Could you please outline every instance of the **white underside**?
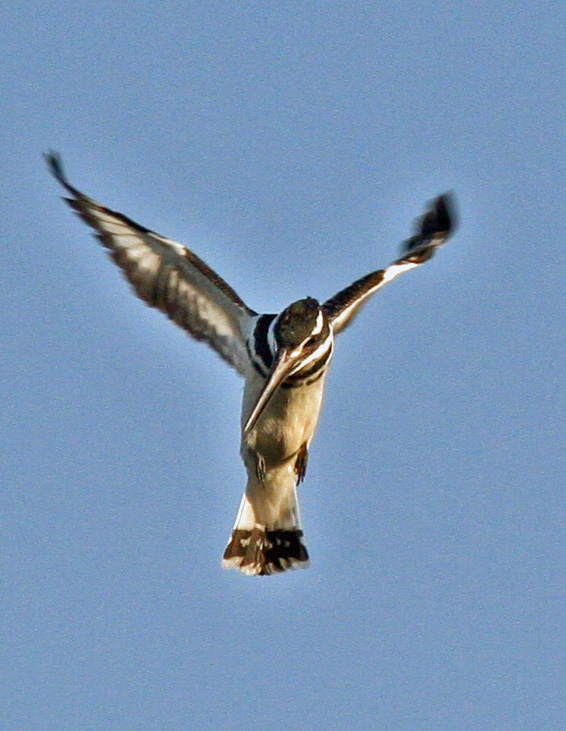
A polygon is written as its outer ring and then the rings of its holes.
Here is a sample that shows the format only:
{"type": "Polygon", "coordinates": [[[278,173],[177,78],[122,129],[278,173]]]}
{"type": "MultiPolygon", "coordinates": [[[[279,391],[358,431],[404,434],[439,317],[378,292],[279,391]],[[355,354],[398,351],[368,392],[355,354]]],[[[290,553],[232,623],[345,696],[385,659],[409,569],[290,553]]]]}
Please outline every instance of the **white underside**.
{"type": "Polygon", "coordinates": [[[246,492],[242,497],[233,530],[252,530],[257,527],[266,530],[294,530],[301,529],[301,524],[296,489],[293,485],[292,490],[286,489],[280,491],[272,490],[266,495],[261,494],[261,488],[253,491],[252,498],[253,504],[248,497],[246,492]]]}
{"type": "MultiPolygon", "coordinates": [[[[264,527],[268,530],[280,529],[288,530],[301,528],[296,488],[297,482],[296,466],[297,456],[304,445],[310,446],[318,422],[322,401],[325,379],[325,375],[312,384],[294,388],[279,388],[254,427],[242,442],[241,453],[248,475],[246,490],[241,502],[234,529],[251,529],[255,526],[264,527]],[[258,478],[257,459],[263,463],[263,481],[258,478]]],[[[242,424],[246,423],[248,417],[256,402],[265,380],[257,374],[252,374],[246,381],[242,412],[242,424]]]]}

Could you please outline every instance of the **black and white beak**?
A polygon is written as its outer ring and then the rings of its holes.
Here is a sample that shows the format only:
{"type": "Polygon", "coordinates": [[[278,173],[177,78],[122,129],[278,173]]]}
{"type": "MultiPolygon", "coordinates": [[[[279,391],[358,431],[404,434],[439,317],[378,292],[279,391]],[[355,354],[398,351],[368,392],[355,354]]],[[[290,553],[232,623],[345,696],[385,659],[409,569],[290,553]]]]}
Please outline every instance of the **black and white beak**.
{"type": "Polygon", "coordinates": [[[262,390],[256,403],[244,427],[244,436],[246,436],[254,427],[267,406],[272,397],[280,385],[300,361],[301,355],[300,349],[290,350],[286,348],[280,348],[276,354],[262,390]]]}

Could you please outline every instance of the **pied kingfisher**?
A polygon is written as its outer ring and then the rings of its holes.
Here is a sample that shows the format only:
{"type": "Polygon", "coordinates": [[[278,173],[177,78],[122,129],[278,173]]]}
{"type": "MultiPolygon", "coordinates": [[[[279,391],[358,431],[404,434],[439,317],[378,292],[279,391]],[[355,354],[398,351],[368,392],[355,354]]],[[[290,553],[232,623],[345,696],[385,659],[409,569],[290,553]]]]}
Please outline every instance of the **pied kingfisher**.
{"type": "Polygon", "coordinates": [[[322,304],[310,297],[292,303],[279,314],[260,314],[249,308],[232,288],[189,249],[146,228],[88,198],[67,181],[60,157],[52,152],[45,156],[51,172],[70,195],[65,201],[91,227],[141,299],[159,309],[196,339],[205,341],[245,379],[241,421],[241,455],[247,471],[247,484],[221,565],[252,575],[265,575],[308,566],[309,558],[303,539],[297,499],[297,486],[305,477],[308,455],[319,417],[326,374],[332,357],[335,335],[342,332],[367,298],[395,277],[428,261],[454,230],[453,202],[449,193],[437,197],[416,224],[415,234],[403,244],[402,256],[385,269],[377,270],[358,280],[322,304]]]}

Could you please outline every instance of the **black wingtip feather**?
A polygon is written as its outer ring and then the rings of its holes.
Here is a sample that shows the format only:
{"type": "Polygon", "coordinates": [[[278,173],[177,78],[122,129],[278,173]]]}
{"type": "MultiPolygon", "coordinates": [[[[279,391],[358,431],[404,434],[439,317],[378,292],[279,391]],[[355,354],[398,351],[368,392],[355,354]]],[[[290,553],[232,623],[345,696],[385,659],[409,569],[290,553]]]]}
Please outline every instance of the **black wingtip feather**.
{"type": "Polygon", "coordinates": [[[433,205],[436,217],[437,232],[442,233],[448,236],[453,234],[457,226],[457,218],[455,196],[452,191],[448,191],[437,197],[433,205]]]}
{"type": "MultiPolygon", "coordinates": [[[[65,174],[62,158],[58,152],[51,150],[43,155],[49,171],[58,182],[71,194],[76,197],[80,196],[80,194],[69,182],[65,174]]],[[[69,199],[63,199],[66,200],[69,202],[69,199]]]]}
{"type": "Polygon", "coordinates": [[[442,243],[455,231],[457,219],[456,212],[455,197],[452,192],[446,192],[434,199],[425,213],[416,220],[416,233],[402,244],[402,251],[406,253],[410,252],[433,243],[433,239],[438,239],[438,244],[442,243]]]}
{"type": "Polygon", "coordinates": [[[43,154],[43,156],[50,172],[58,181],[64,184],[66,181],[66,177],[64,173],[62,158],[58,152],[51,150],[48,152],[43,154]]]}

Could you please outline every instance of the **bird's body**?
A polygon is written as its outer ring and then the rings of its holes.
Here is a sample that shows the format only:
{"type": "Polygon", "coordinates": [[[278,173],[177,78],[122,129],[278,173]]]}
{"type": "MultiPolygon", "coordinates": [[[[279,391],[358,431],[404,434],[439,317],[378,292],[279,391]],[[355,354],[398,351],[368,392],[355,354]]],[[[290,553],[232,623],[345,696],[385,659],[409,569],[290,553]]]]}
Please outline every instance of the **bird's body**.
{"type": "Polygon", "coordinates": [[[253,370],[246,379],[242,407],[242,429],[241,456],[247,471],[247,484],[233,532],[233,536],[226,550],[223,562],[226,567],[236,566],[245,573],[270,572],[295,567],[281,562],[281,558],[295,564],[307,564],[308,556],[303,544],[297,496],[297,485],[304,478],[309,449],[318,423],[322,402],[327,368],[330,362],[331,353],[324,364],[314,364],[318,371],[304,378],[298,372],[295,382],[283,383],[274,393],[267,407],[249,432],[245,431],[245,426],[265,386],[266,378],[253,370]],[[265,538],[272,546],[270,551],[257,554],[250,550],[244,551],[253,529],[271,534],[265,538]],[[293,543],[295,549],[292,556],[280,556],[278,562],[272,554],[278,539],[293,543]]]}
{"type": "Polygon", "coordinates": [[[296,488],[305,476],[310,446],[319,420],[327,371],[332,358],[335,337],[350,321],[363,302],[379,288],[402,272],[425,263],[445,240],[453,227],[447,196],[440,196],[421,220],[416,234],[406,242],[404,255],[388,268],[376,271],[357,281],[321,305],[310,297],[293,303],[278,315],[260,315],[248,307],[232,288],[193,253],[181,245],[140,226],[123,215],[105,208],[81,193],[66,180],[59,157],[48,154],[47,161],[52,173],[71,195],[66,201],[91,226],[141,298],[163,312],[197,339],[205,341],[245,378],[241,420],[241,456],[247,471],[247,485],[222,564],[250,575],[265,575],[308,565],[308,553],[303,543],[296,488]]]}

